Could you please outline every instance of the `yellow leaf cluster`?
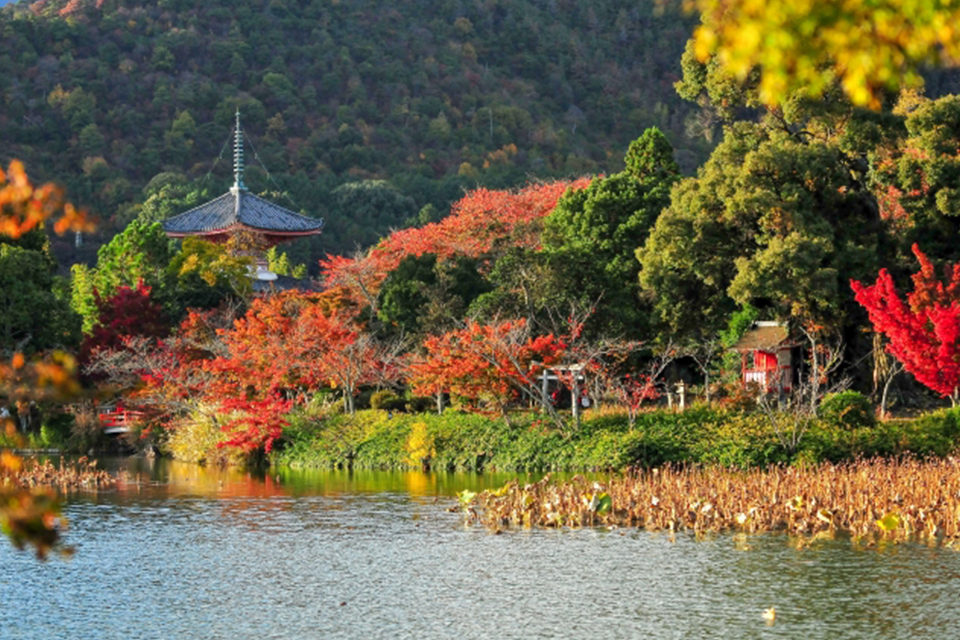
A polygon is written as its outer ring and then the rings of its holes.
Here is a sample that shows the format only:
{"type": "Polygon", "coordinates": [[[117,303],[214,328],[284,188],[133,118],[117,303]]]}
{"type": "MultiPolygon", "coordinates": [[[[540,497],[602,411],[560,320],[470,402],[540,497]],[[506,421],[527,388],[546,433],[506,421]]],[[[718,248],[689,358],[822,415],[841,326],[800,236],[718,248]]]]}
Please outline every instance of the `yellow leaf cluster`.
{"type": "Polygon", "coordinates": [[[426,423],[419,421],[412,425],[410,434],[405,447],[407,454],[407,463],[412,466],[417,466],[422,465],[424,461],[436,455],[433,439],[428,432],[426,423]]]}
{"type": "Polygon", "coordinates": [[[694,51],[701,62],[715,55],[722,66],[742,80],[755,67],[760,70],[759,97],[767,105],[776,106],[793,92],[798,90],[817,97],[836,79],[854,105],[879,109],[883,91],[922,86],[921,67],[930,64],[953,65],[960,59],[960,2],[927,0],[838,0],[834,2],[815,0],[692,0],[689,4],[701,12],[702,24],[694,33],[694,51]]]}

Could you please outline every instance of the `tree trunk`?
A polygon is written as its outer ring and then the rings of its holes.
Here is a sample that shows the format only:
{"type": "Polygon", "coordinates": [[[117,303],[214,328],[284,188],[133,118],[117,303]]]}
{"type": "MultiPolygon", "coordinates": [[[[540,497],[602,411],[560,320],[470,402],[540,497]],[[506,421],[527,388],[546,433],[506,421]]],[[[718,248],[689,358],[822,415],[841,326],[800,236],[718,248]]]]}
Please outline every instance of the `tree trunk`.
{"type": "Polygon", "coordinates": [[[886,407],[889,389],[893,380],[896,377],[897,373],[893,372],[886,380],[883,385],[880,404],[880,419],[886,419],[887,415],[886,407]]]}
{"type": "Polygon", "coordinates": [[[548,375],[545,368],[541,374],[541,385],[540,402],[541,406],[540,411],[541,414],[548,411],[548,404],[550,401],[548,393],[548,375]]]}
{"type": "Polygon", "coordinates": [[[573,422],[575,430],[579,431],[581,423],[580,408],[580,391],[578,378],[576,373],[574,373],[571,387],[572,391],[572,396],[571,405],[573,422]]]}
{"type": "Polygon", "coordinates": [[[810,413],[813,417],[817,417],[817,404],[819,393],[819,355],[817,352],[817,341],[811,332],[807,332],[807,336],[811,346],[811,372],[810,387],[811,391],[810,406],[810,413]]]}
{"type": "Polygon", "coordinates": [[[351,415],[355,413],[355,401],[354,397],[353,388],[348,386],[349,387],[344,387],[343,393],[344,395],[344,408],[346,413],[351,415]]]}

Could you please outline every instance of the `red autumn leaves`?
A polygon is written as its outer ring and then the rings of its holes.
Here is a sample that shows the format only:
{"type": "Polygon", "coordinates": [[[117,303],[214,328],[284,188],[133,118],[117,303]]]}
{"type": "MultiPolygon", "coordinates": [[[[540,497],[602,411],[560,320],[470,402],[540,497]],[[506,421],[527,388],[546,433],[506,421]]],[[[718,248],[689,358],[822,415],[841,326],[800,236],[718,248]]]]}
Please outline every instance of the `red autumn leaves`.
{"type": "Polygon", "coordinates": [[[529,335],[526,321],[521,319],[489,324],[468,323],[466,327],[428,338],[423,343],[425,354],[415,359],[408,368],[407,377],[414,392],[423,395],[449,393],[466,400],[476,406],[485,403],[502,410],[525,389],[535,388],[543,368],[559,361],[567,345],[552,335],[534,337],[529,335]]]}
{"type": "Polygon", "coordinates": [[[352,258],[329,256],[321,262],[327,287],[340,287],[350,292],[350,298],[360,304],[369,303],[387,275],[406,256],[433,253],[443,260],[455,255],[479,258],[493,250],[495,245],[534,248],[538,246],[541,228],[539,221],[551,212],[566,189],[582,189],[589,185],[589,178],[572,181],[560,181],[531,185],[516,192],[492,190],[481,188],[473,190],[453,205],[451,214],[441,221],[392,233],[362,257],[352,258]]]}
{"type": "Polygon", "coordinates": [[[886,269],[881,270],[875,283],[867,286],[855,281],[851,282],[857,300],[867,311],[875,330],[888,338],[888,349],[920,383],[946,397],[957,400],[960,381],[960,264],[947,268],[945,282],[938,281],[931,261],[914,244],[913,251],[921,266],[920,270],[912,276],[913,290],[903,300],[898,293],[891,275],[886,269]]]}

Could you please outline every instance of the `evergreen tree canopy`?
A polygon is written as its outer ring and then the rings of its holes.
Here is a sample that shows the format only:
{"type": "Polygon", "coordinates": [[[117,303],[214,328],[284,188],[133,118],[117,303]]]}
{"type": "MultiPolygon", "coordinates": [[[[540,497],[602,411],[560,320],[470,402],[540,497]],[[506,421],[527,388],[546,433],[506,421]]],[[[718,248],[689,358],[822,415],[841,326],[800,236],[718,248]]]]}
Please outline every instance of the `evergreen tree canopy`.
{"type": "Polygon", "coordinates": [[[605,331],[637,335],[643,321],[637,296],[637,277],[639,266],[634,254],[637,247],[643,243],[661,210],[668,203],[671,186],[679,177],[679,170],[673,158],[673,150],[663,133],[656,129],[647,129],[640,138],[631,143],[625,159],[626,169],[609,177],[596,179],[585,189],[567,192],[544,222],[543,249],[567,287],[567,298],[585,308],[597,305],[596,316],[605,331]]]}
{"type": "Polygon", "coordinates": [[[641,264],[640,284],[652,301],[663,330],[676,335],[708,335],[718,330],[738,304],[752,304],[768,316],[839,327],[852,303],[846,285],[852,274],[866,274],[875,269],[881,229],[876,203],[852,169],[850,159],[834,144],[794,137],[753,123],[739,123],[727,129],[724,139],[696,177],[679,182],[644,246],[636,252],[641,264]]]}

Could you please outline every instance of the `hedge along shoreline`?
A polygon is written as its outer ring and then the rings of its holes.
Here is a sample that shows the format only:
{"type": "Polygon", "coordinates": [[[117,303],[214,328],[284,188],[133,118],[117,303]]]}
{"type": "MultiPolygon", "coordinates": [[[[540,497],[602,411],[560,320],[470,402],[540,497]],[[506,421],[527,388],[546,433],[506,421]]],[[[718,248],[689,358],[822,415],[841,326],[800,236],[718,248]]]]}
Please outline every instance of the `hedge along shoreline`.
{"type": "Polygon", "coordinates": [[[587,414],[579,431],[565,436],[536,414],[512,414],[509,424],[503,419],[449,410],[440,415],[429,413],[393,413],[382,410],[364,410],[352,415],[339,414],[322,418],[304,413],[291,415],[283,440],[269,458],[274,465],[301,468],[411,469],[426,468],[437,471],[567,471],[620,470],[630,467],[654,467],[669,463],[690,463],[746,469],[776,464],[835,462],[860,458],[901,456],[942,457],[954,453],[960,440],[960,409],[943,409],[914,418],[876,422],[871,418],[851,422],[847,414],[823,416],[810,424],[795,451],[785,449],[770,420],[761,414],[698,405],[679,413],[663,410],[640,413],[633,428],[629,428],[626,415],[613,413],[587,414]]]}

